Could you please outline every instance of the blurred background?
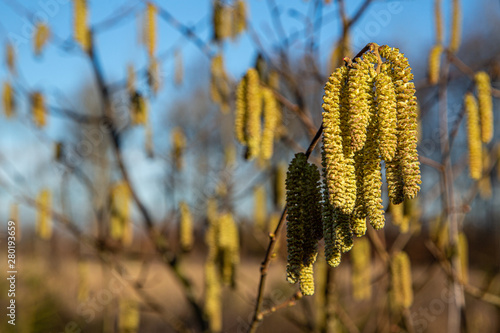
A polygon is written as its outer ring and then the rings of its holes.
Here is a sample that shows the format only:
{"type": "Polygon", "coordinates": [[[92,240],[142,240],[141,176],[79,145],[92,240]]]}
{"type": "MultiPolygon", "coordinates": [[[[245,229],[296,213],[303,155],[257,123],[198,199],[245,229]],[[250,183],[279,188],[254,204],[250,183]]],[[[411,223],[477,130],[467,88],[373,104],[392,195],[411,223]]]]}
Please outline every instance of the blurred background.
{"type": "MultiPolygon", "coordinates": [[[[2,107],[0,131],[0,207],[2,244],[7,238],[7,220],[16,221],[16,328],[1,319],[1,332],[245,332],[249,330],[303,332],[500,332],[500,232],[499,147],[500,47],[500,2],[485,0],[388,1],[296,0],[158,1],[0,0],[0,24],[2,107]],[[328,268],[321,253],[315,268],[316,295],[302,298],[297,286],[286,282],[286,226],[279,222],[285,203],[286,168],[296,152],[305,152],[321,123],[322,97],[329,74],[371,42],[398,48],[410,60],[418,97],[422,187],[418,198],[404,203],[404,209],[389,207],[386,183],[382,184],[387,227],[355,241],[355,245],[368,239],[363,252],[347,254],[338,268],[328,268]],[[236,87],[249,68],[257,69],[262,85],[270,89],[280,112],[272,132],[272,157],[249,160],[248,151],[235,137],[236,87]],[[493,108],[493,138],[482,144],[480,178],[472,179],[464,95],[468,92],[478,95],[474,76],[483,70],[490,77],[493,108]],[[391,297],[394,284],[389,262],[403,250],[411,260],[413,303],[402,310],[395,308],[391,297]],[[264,258],[271,259],[262,299],[257,298],[262,275],[259,269],[264,258]],[[464,295],[462,305],[449,295],[464,295]],[[278,241],[268,251],[270,239],[278,241]]],[[[9,285],[6,279],[0,281],[0,307],[6,309],[9,285]]],[[[7,245],[2,245],[2,271],[7,271],[7,245]]],[[[318,146],[309,159],[320,167],[320,150],[318,146]]]]}

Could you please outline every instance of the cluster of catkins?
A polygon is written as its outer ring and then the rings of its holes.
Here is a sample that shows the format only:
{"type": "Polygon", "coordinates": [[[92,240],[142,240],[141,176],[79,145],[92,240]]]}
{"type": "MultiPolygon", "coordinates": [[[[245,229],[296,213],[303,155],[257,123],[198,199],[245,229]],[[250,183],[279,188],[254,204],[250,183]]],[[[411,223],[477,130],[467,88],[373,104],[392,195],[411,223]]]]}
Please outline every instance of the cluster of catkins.
{"type": "Polygon", "coordinates": [[[317,254],[317,241],[324,237],[326,261],[333,267],[340,265],[341,254],[350,250],[353,245],[353,234],[359,237],[365,234],[367,218],[374,229],[380,229],[386,224],[381,196],[382,178],[381,161],[385,161],[389,198],[392,204],[401,204],[405,198],[415,198],[420,188],[420,167],[417,151],[417,104],[412,74],[408,61],[398,49],[371,44],[370,50],[332,73],[325,87],[323,121],[323,145],[322,149],[323,185],[319,184],[320,176],[316,167],[308,163],[305,154],[297,154],[290,164],[287,176],[287,218],[288,262],[287,271],[288,281],[292,283],[299,281],[302,294],[309,295],[313,294],[312,266],[317,254]]]}

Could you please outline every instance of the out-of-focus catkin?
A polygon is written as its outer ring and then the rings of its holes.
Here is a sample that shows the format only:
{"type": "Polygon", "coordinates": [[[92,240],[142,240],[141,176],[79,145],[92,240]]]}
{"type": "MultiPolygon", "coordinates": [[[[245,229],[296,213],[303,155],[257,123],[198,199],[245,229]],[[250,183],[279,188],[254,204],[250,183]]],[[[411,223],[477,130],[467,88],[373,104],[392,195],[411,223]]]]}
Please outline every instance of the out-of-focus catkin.
{"type": "Polygon", "coordinates": [[[39,127],[44,127],[46,124],[46,110],[44,100],[44,96],[39,92],[35,92],[31,94],[31,108],[34,124],[39,127]]]}
{"type": "Polygon", "coordinates": [[[477,94],[479,110],[481,129],[481,138],[483,143],[489,143],[493,137],[493,126],[494,122],[493,113],[493,103],[492,99],[490,77],[486,72],[482,71],[475,74],[475,81],[477,89],[477,94]]]}
{"type": "Polygon", "coordinates": [[[148,104],[147,100],[143,96],[143,95],[136,91],[129,97],[131,98],[130,103],[130,110],[131,120],[132,124],[137,125],[143,125],[147,124],[148,116],[148,104]]]}
{"type": "Polygon", "coordinates": [[[267,214],[267,205],[266,190],[264,186],[258,186],[254,188],[254,225],[256,229],[261,231],[265,230],[265,226],[267,214]]]}
{"type": "Polygon", "coordinates": [[[223,4],[221,0],[215,0],[213,7],[213,16],[212,16],[214,32],[214,36],[213,37],[215,41],[221,41],[231,36],[232,26],[232,22],[233,16],[231,8],[223,4]]]}
{"type": "Polygon", "coordinates": [[[158,62],[155,58],[151,57],[149,61],[148,70],[148,84],[150,88],[154,95],[156,95],[159,90],[161,85],[161,81],[160,66],[158,62]]]}
{"type": "Polygon", "coordinates": [[[211,332],[222,332],[222,311],[221,288],[221,279],[217,270],[215,262],[211,261],[207,261],[205,264],[205,296],[204,313],[208,322],[209,327],[211,332]]]}
{"type": "Polygon", "coordinates": [[[132,239],[131,231],[130,210],[130,191],[128,185],[123,180],[113,185],[110,191],[111,217],[110,218],[110,237],[121,242],[130,244],[132,239]]]}
{"type": "Polygon", "coordinates": [[[188,205],[186,202],[182,202],[179,204],[180,210],[180,217],[179,234],[180,244],[183,251],[189,251],[192,249],[194,241],[193,228],[193,223],[191,213],[188,205]]]}
{"type": "Polygon", "coordinates": [[[469,150],[469,157],[470,175],[472,179],[479,180],[482,174],[482,147],[480,127],[479,120],[479,113],[477,103],[475,98],[469,91],[465,96],[465,105],[467,117],[467,126],[469,150]]]}
{"type": "Polygon", "coordinates": [[[233,15],[232,22],[232,37],[235,38],[239,35],[246,30],[247,23],[246,22],[247,11],[246,6],[246,2],[243,0],[237,0],[234,5],[233,15]]]}
{"type": "Polygon", "coordinates": [[[44,190],[40,191],[37,197],[36,204],[37,202],[37,211],[36,230],[36,234],[42,239],[46,240],[51,238],[52,234],[52,215],[51,208],[52,210],[51,197],[51,192],[45,188],[44,190]]]}
{"type": "Polygon", "coordinates": [[[15,51],[13,46],[11,43],[7,43],[5,49],[5,60],[8,68],[11,74],[14,75],[16,74],[15,63],[16,59],[15,56],[15,51]]]}
{"type": "Polygon", "coordinates": [[[410,260],[408,256],[405,252],[400,252],[395,255],[391,262],[392,284],[392,293],[394,305],[398,308],[408,308],[412,305],[413,301],[413,295],[412,282],[411,267],[410,260]]]}
{"type": "Polygon", "coordinates": [[[129,95],[130,96],[134,94],[136,90],[135,83],[136,79],[134,66],[130,64],[127,67],[127,84],[126,84],[129,95]]]}
{"type": "Polygon", "coordinates": [[[36,55],[40,55],[42,51],[43,48],[48,40],[50,36],[50,32],[49,28],[46,24],[38,23],[36,27],[33,44],[34,42],[34,51],[36,55]]]}
{"type": "Polygon", "coordinates": [[[372,293],[371,272],[371,247],[368,239],[364,238],[359,238],[355,243],[351,252],[352,264],[352,277],[351,282],[354,299],[359,300],[365,300],[370,299],[372,293]]]}
{"type": "Polygon", "coordinates": [[[284,206],[286,202],[286,178],[287,166],[285,162],[281,162],[274,168],[273,185],[273,195],[274,193],[273,200],[274,204],[278,209],[284,206]]]}
{"type": "Polygon", "coordinates": [[[14,93],[12,85],[8,82],[4,82],[3,86],[2,97],[4,111],[5,115],[7,118],[11,118],[13,116],[15,108],[15,102],[14,93]]]}
{"type": "Polygon", "coordinates": [[[175,79],[175,84],[177,85],[181,85],[183,81],[184,72],[183,71],[183,62],[182,55],[180,50],[176,50],[174,56],[175,61],[174,63],[175,69],[174,67],[175,73],[174,77],[175,79]]]}
{"type": "Polygon", "coordinates": [[[78,270],[78,282],[77,299],[79,303],[83,303],[88,299],[90,291],[89,272],[89,264],[86,260],[80,259],[78,262],[77,272],[78,270]]]}
{"type": "Polygon", "coordinates": [[[240,259],[239,254],[239,234],[237,225],[233,218],[232,214],[228,213],[223,213],[219,219],[219,232],[218,247],[222,257],[222,281],[227,285],[234,285],[235,281],[235,271],[240,259]]]}
{"type": "Polygon", "coordinates": [[[229,97],[231,93],[231,89],[229,83],[229,79],[224,67],[224,60],[221,53],[213,57],[211,62],[210,71],[211,78],[210,83],[210,95],[213,102],[219,105],[223,113],[227,113],[230,109],[229,102],[229,97]]]}
{"type": "Polygon", "coordinates": [[[148,2],[146,6],[145,26],[144,29],[146,33],[146,42],[148,54],[150,58],[154,58],[155,51],[156,47],[156,18],[157,10],[156,6],[152,3],[148,2]]]}
{"type": "Polygon", "coordinates": [[[275,99],[273,92],[268,88],[262,88],[263,110],[264,124],[263,126],[261,142],[260,153],[260,158],[265,161],[269,160],[272,157],[275,132],[278,126],[278,121],[280,117],[279,112],[278,105],[275,99]]]}
{"type": "Polygon", "coordinates": [[[435,4],[434,11],[435,15],[436,35],[436,41],[439,45],[443,43],[443,23],[441,7],[441,0],[435,0],[435,4]]]}
{"type": "Polygon", "coordinates": [[[140,321],[140,316],[139,305],[137,301],[133,299],[129,298],[125,298],[121,297],[119,301],[118,327],[119,333],[129,333],[138,332],[140,321]]]}
{"type": "Polygon", "coordinates": [[[88,51],[90,50],[91,43],[90,40],[90,32],[88,26],[87,19],[88,5],[86,0],[74,0],[74,36],[75,40],[79,43],[83,50],[88,51]]]}
{"type": "Polygon", "coordinates": [[[429,63],[429,83],[433,85],[438,83],[439,78],[440,74],[440,68],[441,56],[443,52],[443,47],[441,44],[437,44],[430,50],[428,65],[429,63]]]}
{"type": "Polygon", "coordinates": [[[171,135],[172,149],[172,156],[174,163],[175,168],[178,170],[182,169],[183,165],[183,158],[184,150],[186,147],[187,141],[183,131],[180,127],[175,127],[172,131],[171,135]]]}
{"type": "Polygon", "coordinates": [[[22,232],[21,231],[21,223],[19,219],[19,207],[18,203],[12,203],[10,206],[10,218],[9,216],[10,221],[14,221],[16,226],[15,233],[16,231],[16,241],[20,241],[21,239],[22,232]]]}
{"type": "Polygon", "coordinates": [[[465,233],[461,232],[458,236],[457,250],[457,254],[460,261],[460,267],[459,276],[464,283],[468,283],[468,253],[469,255],[468,246],[468,242],[465,233]]]}
{"type": "Polygon", "coordinates": [[[461,41],[462,35],[461,37],[462,31],[462,20],[461,5],[459,0],[452,0],[452,18],[451,35],[450,39],[449,50],[454,53],[458,51],[461,41]]]}

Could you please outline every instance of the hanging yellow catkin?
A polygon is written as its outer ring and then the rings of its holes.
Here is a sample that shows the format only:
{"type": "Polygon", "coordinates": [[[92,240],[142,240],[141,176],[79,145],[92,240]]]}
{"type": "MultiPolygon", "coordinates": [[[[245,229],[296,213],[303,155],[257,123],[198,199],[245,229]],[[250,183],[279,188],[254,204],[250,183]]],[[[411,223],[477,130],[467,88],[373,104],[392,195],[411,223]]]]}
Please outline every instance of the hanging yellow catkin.
{"type": "Polygon", "coordinates": [[[412,279],[411,270],[410,260],[408,256],[405,252],[400,252],[395,255],[391,262],[392,284],[392,293],[394,305],[398,308],[408,308],[412,305],[413,301],[412,279]]]}
{"type": "Polygon", "coordinates": [[[40,127],[44,127],[46,124],[46,111],[45,106],[44,99],[43,95],[39,92],[35,92],[31,94],[31,107],[33,119],[36,126],[40,127]]]}
{"type": "Polygon", "coordinates": [[[16,71],[15,66],[15,51],[13,46],[11,43],[7,43],[6,46],[6,50],[5,59],[7,66],[9,70],[12,75],[15,75],[16,71]]]}
{"type": "Polygon", "coordinates": [[[145,25],[144,30],[146,33],[146,42],[148,54],[150,58],[154,58],[155,51],[156,45],[156,19],[157,9],[154,4],[148,2],[146,8],[145,25]]]}
{"type": "Polygon", "coordinates": [[[231,214],[229,213],[223,213],[219,219],[219,233],[218,246],[221,253],[223,262],[222,265],[222,281],[227,285],[234,285],[235,281],[235,271],[240,259],[239,254],[239,237],[238,228],[231,214]]]}
{"type": "Polygon", "coordinates": [[[286,178],[287,166],[285,162],[281,162],[274,168],[273,187],[273,195],[274,193],[273,200],[274,204],[278,209],[284,206],[286,202],[286,178]]]}
{"type": "Polygon", "coordinates": [[[119,333],[134,333],[138,332],[140,321],[140,316],[139,305],[136,300],[132,299],[126,299],[121,297],[119,301],[118,329],[119,333]]]}
{"type": "Polygon", "coordinates": [[[264,103],[263,110],[264,124],[263,126],[261,143],[260,150],[260,158],[265,161],[269,160],[272,156],[273,152],[274,137],[278,126],[279,112],[278,105],[275,99],[273,92],[268,88],[263,88],[262,91],[263,105],[264,103]]]}
{"type": "Polygon", "coordinates": [[[3,86],[2,99],[3,103],[4,113],[7,118],[11,118],[13,116],[15,107],[14,91],[10,83],[8,82],[4,82],[3,86]]]}
{"type": "Polygon", "coordinates": [[[173,159],[175,167],[178,170],[182,169],[183,165],[183,156],[184,150],[186,146],[186,138],[183,131],[180,127],[175,127],[172,131],[171,135],[172,149],[173,159]]]}
{"type": "Polygon", "coordinates": [[[143,125],[147,124],[148,116],[148,104],[146,99],[140,93],[136,91],[131,96],[131,102],[130,106],[131,116],[131,121],[133,125],[137,125],[141,124],[143,125]]]}
{"type": "Polygon", "coordinates": [[[37,200],[37,206],[36,234],[42,239],[46,240],[51,238],[52,234],[52,224],[51,201],[51,194],[49,190],[45,189],[38,193],[37,200]]]}
{"type": "Polygon", "coordinates": [[[375,81],[375,92],[377,100],[377,104],[379,139],[379,148],[383,159],[388,162],[392,161],[396,153],[397,145],[397,121],[396,96],[393,83],[391,78],[388,74],[389,69],[387,64],[382,64],[382,68],[375,81]]]}
{"type": "Polygon", "coordinates": [[[186,202],[180,202],[180,214],[179,237],[182,250],[187,252],[191,250],[194,242],[193,237],[193,224],[192,217],[190,212],[189,207],[186,202]]]}
{"type": "Polygon", "coordinates": [[[50,37],[50,31],[48,26],[44,24],[40,23],[36,25],[36,28],[34,38],[34,51],[36,55],[40,55],[44,46],[50,37]]]}
{"type": "Polygon", "coordinates": [[[207,261],[205,264],[205,294],[204,313],[207,319],[210,331],[211,332],[222,332],[222,315],[221,292],[221,279],[217,270],[216,265],[214,261],[207,261]]]}
{"type": "Polygon", "coordinates": [[[229,85],[229,79],[225,70],[224,65],[224,61],[223,57],[220,52],[219,54],[213,57],[211,61],[210,72],[211,77],[210,82],[210,94],[212,101],[220,106],[223,113],[227,113],[230,109],[228,100],[231,93],[231,89],[229,85]]]}
{"type": "Polygon", "coordinates": [[[214,36],[213,37],[215,41],[221,41],[226,38],[230,37],[232,28],[231,29],[232,23],[232,10],[227,6],[223,4],[220,0],[215,0],[213,7],[213,16],[212,16],[214,32],[214,36]]]}
{"type": "Polygon", "coordinates": [[[183,81],[184,72],[183,71],[183,62],[182,55],[180,50],[176,50],[174,54],[174,69],[175,75],[174,73],[175,83],[177,85],[181,85],[183,81]]]}
{"type": "Polygon", "coordinates": [[[254,225],[256,229],[261,231],[265,229],[266,220],[267,216],[267,208],[266,191],[264,186],[258,186],[254,188],[254,225]]]}
{"type": "Polygon", "coordinates": [[[482,199],[487,200],[491,198],[492,194],[492,190],[491,177],[489,173],[490,164],[491,164],[489,152],[487,148],[483,148],[483,175],[481,179],[479,180],[478,185],[479,194],[482,199]]]}
{"type": "Polygon", "coordinates": [[[233,39],[237,37],[239,35],[246,30],[246,14],[247,16],[246,2],[243,0],[237,0],[234,6],[232,22],[232,37],[233,39]]]}
{"type": "Polygon", "coordinates": [[[250,68],[240,82],[237,88],[236,96],[237,94],[235,121],[235,131],[238,141],[248,147],[248,159],[252,159],[259,156],[261,139],[261,125],[262,103],[259,75],[255,68],[250,68]]]}
{"type": "Polygon", "coordinates": [[[127,237],[132,236],[128,234],[131,222],[130,219],[130,191],[127,184],[123,181],[113,184],[111,191],[111,206],[110,229],[110,237],[123,242],[124,240],[128,241],[127,237]]]}
{"type": "Polygon", "coordinates": [[[86,302],[89,296],[90,291],[89,272],[89,263],[84,260],[79,260],[77,269],[78,275],[78,282],[77,299],[79,303],[86,302]]]}
{"type": "Polygon", "coordinates": [[[352,266],[352,277],[351,281],[354,300],[369,300],[372,294],[371,271],[371,249],[369,241],[365,236],[356,240],[355,244],[351,252],[352,266]]]}
{"type": "Polygon", "coordinates": [[[481,138],[483,143],[489,143],[493,137],[493,126],[494,122],[493,111],[493,103],[492,99],[490,77],[486,72],[482,71],[475,74],[475,81],[477,89],[477,93],[479,109],[480,120],[481,126],[481,138]]]}
{"type": "Polygon", "coordinates": [[[391,213],[393,225],[397,226],[400,230],[400,232],[405,233],[408,229],[408,225],[405,226],[404,215],[404,204],[400,204],[396,205],[392,203],[389,203],[389,212],[391,213]]]}
{"type": "Polygon", "coordinates": [[[88,5],[86,0],[74,0],[74,39],[79,43],[83,50],[88,51],[90,48],[90,35],[88,27],[87,18],[88,5]]]}
{"type": "Polygon", "coordinates": [[[443,42],[443,24],[441,6],[441,0],[435,0],[435,4],[434,11],[435,15],[436,35],[436,43],[438,44],[442,44],[443,42]]]}
{"type": "Polygon", "coordinates": [[[459,0],[452,0],[452,23],[449,50],[454,53],[458,51],[461,42],[462,26],[462,20],[461,5],[459,0]]]}
{"type": "Polygon", "coordinates": [[[224,163],[226,167],[232,167],[236,161],[236,147],[234,146],[235,145],[231,143],[227,145],[224,150],[224,163]]]}
{"type": "Polygon", "coordinates": [[[460,278],[464,283],[468,283],[469,278],[468,273],[468,253],[469,255],[468,246],[468,242],[465,233],[462,232],[458,234],[457,253],[460,263],[460,269],[458,273],[458,274],[460,278]]]}
{"type": "Polygon", "coordinates": [[[479,113],[477,103],[475,98],[469,91],[465,96],[465,105],[467,117],[467,126],[469,150],[469,155],[470,175],[472,179],[479,180],[482,174],[482,148],[480,128],[479,121],[479,113]]]}
{"type": "Polygon", "coordinates": [[[437,44],[430,50],[428,65],[429,63],[429,83],[433,85],[438,83],[440,72],[440,66],[441,56],[443,52],[443,48],[441,44],[437,44]]]}

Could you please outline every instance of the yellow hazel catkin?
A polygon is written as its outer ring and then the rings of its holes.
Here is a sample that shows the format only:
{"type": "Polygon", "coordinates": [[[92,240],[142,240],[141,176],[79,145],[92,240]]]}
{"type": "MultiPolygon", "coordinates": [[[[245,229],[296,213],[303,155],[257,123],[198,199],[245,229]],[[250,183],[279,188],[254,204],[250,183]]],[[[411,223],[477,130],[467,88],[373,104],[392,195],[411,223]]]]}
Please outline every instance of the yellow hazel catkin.
{"type": "Polygon", "coordinates": [[[452,23],[449,50],[454,53],[458,51],[461,42],[462,26],[461,28],[462,20],[461,5],[459,0],[452,0],[452,23]]]}
{"type": "Polygon", "coordinates": [[[44,46],[48,40],[50,36],[50,31],[48,26],[44,24],[37,24],[34,37],[34,46],[35,54],[38,55],[40,54],[44,46]]]}
{"type": "Polygon", "coordinates": [[[38,193],[37,200],[36,199],[37,205],[36,233],[41,239],[45,240],[50,239],[52,235],[52,223],[51,200],[51,194],[49,190],[45,189],[38,193]]]}
{"type": "Polygon", "coordinates": [[[438,44],[431,49],[429,56],[429,83],[433,85],[438,83],[440,72],[440,66],[441,56],[443,52],[443,48],[442,45],[438,44]]]}
{"type": "Polygon", "coordinates": [[[88,27],[87,18],[88,5],[86,0],[74,0],[74,36],[75,40],[79,43],[83,50],[89,51],[90,47],[90,35],[88,27]]]}
{"type": "Polygon", "coordinates": [[[477,90],[477,94],[479,111],[481,128],[481,138],[483,143],[489,143],[493,137],[493,126],[494,122],[493,111],[493,103],[492,99],[490,77],[486,72],[482,71],[475,74],[475,79],[477,90]]]}
{"type": "Polygon", "coordinates": [[[392,283],[393,301],[395,306],[399,308],[408,308],[412,305],[413,301],[413,295],[412,282],[411,267],[410,260],[408,256],[405,252],[400,252],[395,255],[391,262],[392,283]]]}
{"type": "Polygon", "coordinates": [[[180,208],[180,219],[179,232],[179,236],[181,247],[183,251],[189,251],[192,249],[194,241],[193,236],[193,223],[192,218],[189,207],[186,202],[182,202],[179,204],[180,208]]]}
{"type": "Polygon", "coordinates": [[[12,85],[8,82],[4,82],[3,87],[2,98],[5,116],[8,118],[12,117],[14,113],[15,105],[14,93],[12,85]]]}
{"type": "Polygon", "coordinates": [[[352,277],[351,282],[354,300],[366,300],[370,298],[372,293],[372,284],[370,283],[371,277],[371,248],[369,240],[365,238],[361,238],[356,241],[351,253],[352,265],[352,277]]]}
{"type": "Polygon", "coordinates": [[[482,174],[482,148],[480,128],[479,119],[479,113],[477,103],[475,98],[469,91],[465,96],[465,106],[467,117],[467,127],[469,151],[469,157],[470,175],[472,179],[479,180],[482,174]]]}

